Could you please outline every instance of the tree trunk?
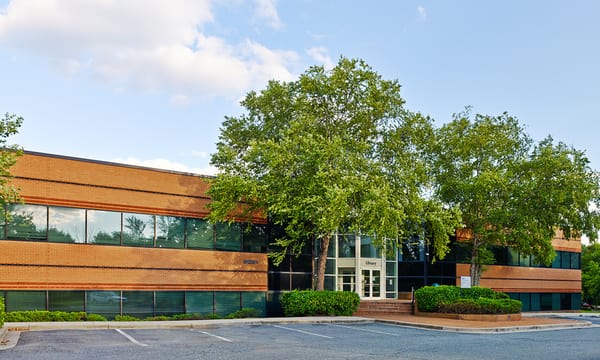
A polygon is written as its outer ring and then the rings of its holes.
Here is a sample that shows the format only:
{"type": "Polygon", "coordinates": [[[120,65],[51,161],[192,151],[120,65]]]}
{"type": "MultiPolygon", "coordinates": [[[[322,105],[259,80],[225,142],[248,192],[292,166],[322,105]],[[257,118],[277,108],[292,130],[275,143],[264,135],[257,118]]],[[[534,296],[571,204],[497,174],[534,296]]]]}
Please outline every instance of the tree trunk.
{"type": "Polygon", "coordinates": [[[316,291],[320,291],[324,290],[324,285],[326,265],[328,250],[329,245],[330,241],[330,234],[327,234],[322,237],[321,244],[318,264],[317,279],[317,286],[316,291]]]}
{"type": "Polygon", "coordinates": [[[471,283],[472,286],[479,286],[482,270],[481,259],[479,259],[479,244],[476,238],[473,241],[470,269],[471,283]]]}

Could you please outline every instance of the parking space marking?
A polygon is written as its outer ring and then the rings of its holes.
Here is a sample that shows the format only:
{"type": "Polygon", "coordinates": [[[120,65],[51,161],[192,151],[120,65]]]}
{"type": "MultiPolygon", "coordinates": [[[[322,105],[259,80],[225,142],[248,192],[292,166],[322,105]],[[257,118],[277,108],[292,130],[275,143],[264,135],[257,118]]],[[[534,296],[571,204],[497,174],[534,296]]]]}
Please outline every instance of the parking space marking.
{"type": "Polygon", "coordinates": [[[364,329],[359,328],[355,327],[341,325],[335,324],[331,324],[331,326],[346,328],[359,331],[375,333],[380,334],[395,336],[401,336],[401,335],[393,333],[389,333],[387,332],[374,330],[364,329]]]}
{"type": "Polygon", "coordinates": [[[220,336],[203,331],[199,330],[191,330],[191,331],[204,334],[209,336],[214,337],[227,342],[232,342],[234,341],[220,336]]]}
{"type": "Polygon", "coordinates": [[[326,338],[331,339],[333,339],[333,337],[331,337],[319,334],[309,332],[297,329],[291,328],[286,327],[277,325],[271,325],[274,327],[298,332],[314,336],[326,338]]]}
{"type": "Polygon", "coordinates": [[[136,339],[119,329],[115,329],[116,331],[125,337],[131,342],[139,346],[147,346],[149,345],[140,342],[136,340],[136,339]]]}

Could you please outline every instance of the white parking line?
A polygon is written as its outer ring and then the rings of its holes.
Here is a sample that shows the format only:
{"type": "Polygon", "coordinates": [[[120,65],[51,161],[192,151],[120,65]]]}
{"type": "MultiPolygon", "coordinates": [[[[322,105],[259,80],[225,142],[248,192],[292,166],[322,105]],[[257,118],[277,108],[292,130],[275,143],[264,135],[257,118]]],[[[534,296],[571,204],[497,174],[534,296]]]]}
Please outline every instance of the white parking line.
{"type": "Polygon", "coordinates": [[[274,327],[298,332],[310,335],[326,338],[330,339],[334,339],[331,337],[319,334],[309,332],[297,329],[290,328],[282,326],[276,325],[271,325],[274,327]]]}
{"type": "Polygon", "coordinates": [[[119,329],[115,329],[116,331],[125,337],[130,341],[135,344],[139,346],[148,346],[147,344],[141,343],[131,336],[127,334],[121,330],[119,329]]]}
{"type": "Polygon", "coordinates": [[[333,326],[351,329],[354,330],[368,332],[380,334],[395,336],[402,336],[399,334],[397,334],[380,331],[364,329],[359,328],[355,327],[341,325],[335,324],[331,324],[331,326],[333,326]]]}
{"type": "Polygon", "coordinates": [[[213,334],[203,331],[197,330],[192,330],[190,331],[201,333],[209,336],[214,337],[227,342],[234,342],[231,340],[226,338],[213,334]]]}

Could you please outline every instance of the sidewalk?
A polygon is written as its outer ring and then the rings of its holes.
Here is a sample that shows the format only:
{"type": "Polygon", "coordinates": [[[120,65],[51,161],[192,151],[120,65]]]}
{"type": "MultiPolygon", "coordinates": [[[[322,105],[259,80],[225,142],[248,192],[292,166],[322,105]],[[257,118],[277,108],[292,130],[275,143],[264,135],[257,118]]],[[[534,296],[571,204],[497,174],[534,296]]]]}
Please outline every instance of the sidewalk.
{"type": "Polygon", "coordinates": [[[586,316],[598,316],[593,314],[573,313],[523,313],[521,321],[500,321],[494,322],[461,320],[424,317],[406,314],[357,317],[296,317],[262,318],[179,321],[145,321],[123,322],[108,321],[100,322],[41,322],[7,323],[0,330],[0,351],[16,346],[21,331],[64,330],[122,329],[163,329],[186,328],[214,328],[224,326],[251,325],[292,324],[373,323],[377,322],[436,330],[445,331],[473,333],[500,333],[526,331],[534,331],[590,327],[592,324],[588,321],[583,320],[586,316]],[[558,317],[576,317],[580,316],[582,320],[563,319],[558,317]]]}

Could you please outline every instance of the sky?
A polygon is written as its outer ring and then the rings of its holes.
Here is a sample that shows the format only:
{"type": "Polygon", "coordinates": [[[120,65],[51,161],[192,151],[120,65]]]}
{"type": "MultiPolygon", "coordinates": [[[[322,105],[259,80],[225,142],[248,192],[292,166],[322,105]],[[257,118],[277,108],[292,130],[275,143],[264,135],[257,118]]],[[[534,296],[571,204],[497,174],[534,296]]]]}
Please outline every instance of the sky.
{"type": "Polygon", "coordinates": [[[587,153],[593,169],[600,169],[599,119],[600,89],[600,1],[453,1],[257,0],[0,0],[0,114],[13,113],[25,118],[19,134],[8,140],[27,150],[210,175],[216,172],[210,165],[210,156],[215,150],[224,116],[240,116],[244,110],[238,103],[248,91],[264,89],[269,80],[291,81],[312,65],[334,66],[340,56],[363,59],[387,80],[398,79],[407,109],[430,115],[438,127],[470,105],[473,113],[499,115],[505,111],[517,118],[535,141],[550,136],[587,153]]]}

